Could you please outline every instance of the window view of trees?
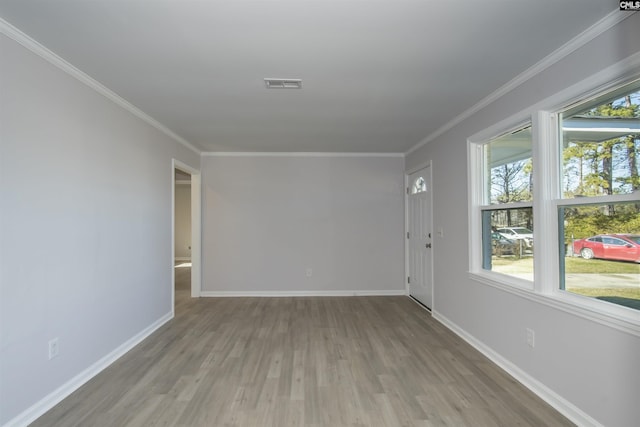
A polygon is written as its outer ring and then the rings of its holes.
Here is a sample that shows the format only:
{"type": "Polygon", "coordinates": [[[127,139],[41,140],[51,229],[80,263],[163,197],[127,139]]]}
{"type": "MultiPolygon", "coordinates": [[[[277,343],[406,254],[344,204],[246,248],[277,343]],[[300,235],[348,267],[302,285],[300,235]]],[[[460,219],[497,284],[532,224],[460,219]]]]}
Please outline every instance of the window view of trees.
{"type": "Polygon", "coordinates": [[[639,165],[640,147],[640,131],[637,126],[640,119],[640,90],[616,99],[567,118],[563,120],[563,159],[564,175],[563,190],[565,198],[582,197],[631,193],[640,189],[639,165]]]}
{"type": "Polygon", "coordinates": [[[532,200],[533,196],[532,163],[531,158],[506,164],[495,167],[491,169],[491,175],[492,203],[508,203],[526,201],[532,200]]]}
{"type": "Polygon", "coordinates": [[[603,198],[637,192],[640,199],[639,157],[640,153],[640,91],[637,87],[633,90],[616,96],[612,99],[597,102],[595,106],[583,110],[562,119],[562,198],[567,199],[582,199],[584,204],[572,204],[559,207],[565,246],[561,261],[564,271],[561,287],[570,292],[592,297],[632,308],[640,309],[640,201],[624,202],[604,202],[603,198]]]}
{"type": "MultiPolygon", "coordinates": [[[[561,300],[571,304],[584,305],[611,315],[626,317],[629,309],[640,310],[640,79],[574,104],[568,100],[565,109],[552,112],[536,111],[537,120],[509,133],[470,145],[471,184],[474,196],[472,224],[475,239],[480,232],[480,261],[475,254],[471,264],[472,272],[489,271],[501,274],[482,277],[497,283],[528,288],[535,293],[543,293],[553,298],[562,294],[561,300]],[[534,142],[532,131],[534,126],[542,126],[535,132],[542,137],[534,142]],[[536,283],[534,275],[541,273],[543,279],[536,283]],[[542,154],[543,158],[534,158],[534,151],[542,154]],[[557,266],[556,273],[545,267],[557,266]],[[557,292],[550,293],[552,284],[557,292]],[[542,260],[534,264],[535,256],[542,260]],[[537,271],[536,265],[546,266],[537,271]],[[542,163],[552,160],[554,164],[542,163]]],[[[474,254],[478,251],[477,241],[472,239],[474,254]]]]}

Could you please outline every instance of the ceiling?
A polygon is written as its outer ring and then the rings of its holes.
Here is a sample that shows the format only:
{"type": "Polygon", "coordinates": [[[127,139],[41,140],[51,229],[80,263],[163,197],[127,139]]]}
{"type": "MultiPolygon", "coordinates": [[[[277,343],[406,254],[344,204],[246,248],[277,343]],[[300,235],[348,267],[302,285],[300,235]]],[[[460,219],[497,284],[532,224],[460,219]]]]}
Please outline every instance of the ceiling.
{"type": "Polygon", "coordinates": [[[469,0],[465,2],[446,0],[257,0],[126,0],[0,0],[1,17],[203,151],[310,152],[351,152],[404,153],[618,7],[617,2],[598,0],[469,0]],[[302,78],[303,89],[265,89],[264,78],[302,78]]]}

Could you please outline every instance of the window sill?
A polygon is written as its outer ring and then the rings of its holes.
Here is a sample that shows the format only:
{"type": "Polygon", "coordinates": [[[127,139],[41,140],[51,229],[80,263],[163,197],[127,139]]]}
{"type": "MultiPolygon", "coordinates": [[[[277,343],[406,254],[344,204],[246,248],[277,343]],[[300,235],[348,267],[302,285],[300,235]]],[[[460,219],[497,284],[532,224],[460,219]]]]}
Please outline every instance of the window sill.
{"type": "Polygon", "coordinates": [[[596,300],[590,298],[559,291],[548,294],[536,292],[532,282],[488,272],[469,272],[469,278],[484,285],[490,286],[524,298],[606,326],[640,337],[640,311],[596,300]]]}

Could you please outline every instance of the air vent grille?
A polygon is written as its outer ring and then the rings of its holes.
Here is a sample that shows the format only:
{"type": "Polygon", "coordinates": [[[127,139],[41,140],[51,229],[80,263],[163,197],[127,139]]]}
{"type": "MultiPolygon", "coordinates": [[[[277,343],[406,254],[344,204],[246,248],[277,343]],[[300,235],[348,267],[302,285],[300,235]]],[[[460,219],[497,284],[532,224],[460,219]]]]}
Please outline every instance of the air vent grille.
{"type": "Polygon", "coordinates": [[[302,89],[302,79],[286,79],[268,78],[264,78],[266,88],[271,89],[302,89]]]}

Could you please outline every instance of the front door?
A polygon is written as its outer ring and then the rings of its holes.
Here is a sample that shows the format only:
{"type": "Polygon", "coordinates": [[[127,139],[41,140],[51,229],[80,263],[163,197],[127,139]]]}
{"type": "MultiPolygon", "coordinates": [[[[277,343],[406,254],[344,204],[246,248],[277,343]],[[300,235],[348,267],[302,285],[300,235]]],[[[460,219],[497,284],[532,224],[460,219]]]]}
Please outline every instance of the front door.
{"type": "Polygon", "coordinates": [[[409,271],[409,294],[431,310],[433,300],[432,289],[432,252],[431,207],[431,171],[429,166],[409,175],[408,207],[409,271]]]}

